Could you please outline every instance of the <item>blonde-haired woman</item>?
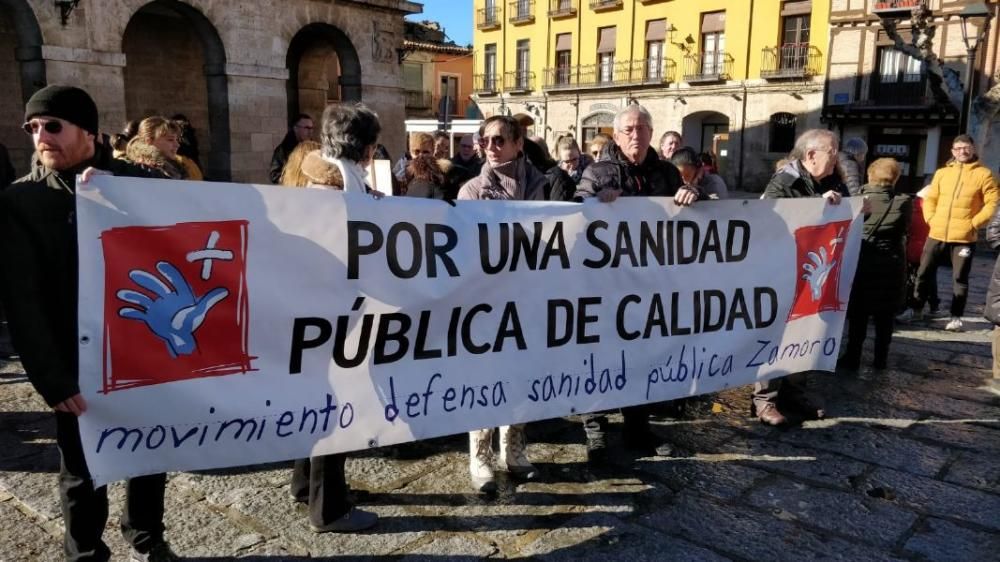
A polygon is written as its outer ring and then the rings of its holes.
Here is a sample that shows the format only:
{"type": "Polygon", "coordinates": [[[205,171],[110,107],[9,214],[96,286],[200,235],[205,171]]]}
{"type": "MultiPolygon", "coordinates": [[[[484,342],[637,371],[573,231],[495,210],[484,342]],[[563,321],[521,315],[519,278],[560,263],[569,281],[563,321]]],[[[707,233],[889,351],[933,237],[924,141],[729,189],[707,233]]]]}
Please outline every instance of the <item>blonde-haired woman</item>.
{"type": "Polygon", "coordinates": [[[182,179],[199,181],[203,179],[203,174],[194,162],[177,154],[183,129],[175,122],[160,116],[144,118],[140,123],[136,135],[128,143],[125,155],[128,160],[134,163],[159,171],[171,179],[182,179]]]}
{"type": "Polygon", "coordinates": [[[868,183],[861,188],[860,194],[869,199],[871,210],[864,223],[861,251],[847,312],[848,336],[844,347],[845,351],[837,366],[852,371],[859,368],[869,317],[874,320],[875,332],[873,368],[885,369],[892,335],[895,312],[902,305],[906,283],[906,238],[912,214],[912,198],[908,195],[895,193],[895,185],[901,174],[901,165],[893,158],[879,158],[868,167],[868,183]]]}
{"type": "Polygon", "coordinates": [[[320,150],[321,144],[317,141],[307,140],[299,143],[291,152],[286,163],[281,172],[279,184],[286,187],[307,187],[311,180],[303,171],[303,163],[307,155],[311,152],[320,150]]]}

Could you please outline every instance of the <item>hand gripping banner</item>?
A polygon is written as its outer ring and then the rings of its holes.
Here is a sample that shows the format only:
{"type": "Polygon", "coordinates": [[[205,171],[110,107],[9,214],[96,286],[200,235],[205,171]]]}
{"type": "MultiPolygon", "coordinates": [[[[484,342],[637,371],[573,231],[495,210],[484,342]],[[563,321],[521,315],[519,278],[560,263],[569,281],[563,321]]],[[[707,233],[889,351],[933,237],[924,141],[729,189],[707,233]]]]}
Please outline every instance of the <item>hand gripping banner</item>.
{"type": "Polygon", "coordinates": [[[98,483],[157,472],[245,465],[388,445],[466,431],[703,394],[805,370],[833,370],[860,245],[860,199],[832,206],[822,199],[704,201],[683,209],[662,198],[629,198],[609,203],[445,202],[405,198],[381,199],[323,190],[98,177],[77,191],[80,267],[79,340],[81,390],[90,407],[79,421],[90,472],[98,483]]]}

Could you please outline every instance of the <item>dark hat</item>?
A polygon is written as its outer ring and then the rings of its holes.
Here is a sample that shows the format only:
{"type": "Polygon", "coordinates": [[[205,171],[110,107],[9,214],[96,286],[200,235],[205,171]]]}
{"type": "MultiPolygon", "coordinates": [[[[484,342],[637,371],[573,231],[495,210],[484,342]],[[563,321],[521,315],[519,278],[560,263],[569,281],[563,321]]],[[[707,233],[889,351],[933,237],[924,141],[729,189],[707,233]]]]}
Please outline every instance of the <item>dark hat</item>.
{"type": "Polygon", "coordinates": [[[29,100],[25,109],[25,122],[37,116],[46,116],[58,118],[71,123],[95,135],[98,133],[99,123],[97,107],[93,100],[84,90],[75,87],[51,85],[36,92],[29,100]]]}

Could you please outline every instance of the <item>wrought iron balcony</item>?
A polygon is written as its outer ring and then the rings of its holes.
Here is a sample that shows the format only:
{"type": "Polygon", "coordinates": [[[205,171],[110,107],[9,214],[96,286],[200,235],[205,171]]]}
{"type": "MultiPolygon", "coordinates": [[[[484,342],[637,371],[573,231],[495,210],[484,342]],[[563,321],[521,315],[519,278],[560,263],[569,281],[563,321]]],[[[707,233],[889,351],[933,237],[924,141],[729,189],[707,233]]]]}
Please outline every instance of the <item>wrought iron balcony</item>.
{"type": "Polygon", "coordinates": [[[929,90],[927,76],[923,74],[906,74],[891,82],[881,82],[877,76],[873,76],[868,99],[859,100],[853,106],[882,107],[928,107],[934,105],[935,99],[929,90]]]}
{"type": "Polygon", "coordinates": [[[575,16],[577,13],[577,4],[578,0],[549,0],[549,6],[548,15],[553,18],[562,17],[575,16]]]}
{"type": "Polygon", "coordinates": [[[491,7],[483,8],[477,10],[477,28],[481,30],[486,30],[499,28],[501,24],[500,17],[500,6],[495,5],[491,7]]]}
{"type": "Polygon", "coordinates": [[[512,23],[528,23],[534,21],[534,16],[535,0],[515,0],[510,3],[510,12],[509,21],[512,23]]]}
{"type": "Polygon", "coordinates": [[[432,106],[433,95],[430,91],[410,90],[406,90],[406,109],[430,109],[432,106]]]}
{"type": "Polygon", "coordinates": [[[532,91],[534,87],[535,76],[534,72],[528,71],[514,71],[504,73],[504,79],[503,83],[504,91],[514,93],[524,93],[532,91]]]}
{"type": "Polygon", "coordinates": [[[878,0],[873,4],[872,13],[880,17],[891,17],[896,18],[909,16],[914,9],[925,5],[925,0],[878,0]]]}
{"type": "Polygon", "coordinates": [[[684,67],[683,80],[691,84],[718,82],[724,81],[731,78],[734,59],[730,54],[723,52],[715,52],[711,53],[700,53],[684,55],[684,67]]]}
{"type": "Polygon", "coordinates": [[[662,85],[674,82],[676,78],[676,63],[669,59],[650,59],[648,60],[620,61],[610,65],[583,65],[549,68],[544,71],[544,89],[549,90],[564,90],[582,88],[597,88],[627,86],[662,85]]]}
{"type": "Polygon", "coordinates": [[[589,4],[592,11],[597,11],[607,10],[619,8],[623,6],[623,0],[590,0],[589,4]]]}
{"type": "Polygon", "coordinates": [[[496,94],[498,91],[498,78],[496,74],[477,74],[473,76],[473,89],[476,94],[485,95],[496,94]]]}
{"type": "Polygon", "coordinates": [[[788,79],[798,79],[810,77],[820,73],[819,69],[821,54],[817,48],[807,43],[793,43],[775,47],[763,48],[761,67],[761,77],[771,80],[788,79]]]}

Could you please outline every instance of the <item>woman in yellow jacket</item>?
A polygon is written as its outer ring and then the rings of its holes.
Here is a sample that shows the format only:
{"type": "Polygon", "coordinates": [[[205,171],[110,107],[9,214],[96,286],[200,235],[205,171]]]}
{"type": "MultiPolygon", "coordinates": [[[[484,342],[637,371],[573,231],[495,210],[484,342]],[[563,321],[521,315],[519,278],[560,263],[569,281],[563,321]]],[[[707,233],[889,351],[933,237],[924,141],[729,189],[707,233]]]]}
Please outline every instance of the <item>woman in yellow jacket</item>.
{"type": "Polygon", "coordinates": [[[947,165],[936,172],[924,198],[923,215],[931,229],[923,250],[915,287],[916,310],[911,315],[919,316],[928,296],[936,293],[936,275],[938,266],[948,259],[953,269],[953,296],[951,304],[951,318],[945,329],[960,332],[968,290],[968,280],[978,229],[986,225],[996,209],[998,198],[997,182],[991,171],[979,163],[973,139],[966,135],[960,135],[953,141],[951,150],[953,158],[947,165]]]}

